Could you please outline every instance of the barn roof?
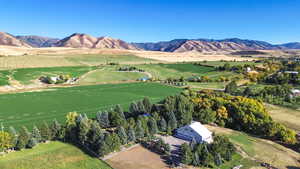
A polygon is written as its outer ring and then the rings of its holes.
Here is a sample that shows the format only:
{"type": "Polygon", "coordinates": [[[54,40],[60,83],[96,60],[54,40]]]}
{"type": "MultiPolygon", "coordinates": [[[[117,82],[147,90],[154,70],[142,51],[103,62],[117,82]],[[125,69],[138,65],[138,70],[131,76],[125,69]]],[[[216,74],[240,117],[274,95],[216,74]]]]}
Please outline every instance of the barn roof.
{"type": "Polygon", "coordinates": [[[199,122],[197,122],[193,121],[189,126],[196,132],[204,138],[207,138],[211,136],[212,134],[212,132],[211,132],[203,125],[199,122]]]}

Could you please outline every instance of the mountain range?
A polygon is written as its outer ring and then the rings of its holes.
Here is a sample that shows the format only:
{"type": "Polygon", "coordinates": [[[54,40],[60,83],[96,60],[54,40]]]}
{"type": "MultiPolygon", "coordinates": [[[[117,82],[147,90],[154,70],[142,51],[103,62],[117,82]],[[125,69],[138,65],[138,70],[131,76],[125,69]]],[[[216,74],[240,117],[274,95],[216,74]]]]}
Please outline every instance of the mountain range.
{"type": "Polygon", "coordinates": [[[248,40],[236,38],[218,40],[210,39],[177,39],[169,41],[158,42],[154,43],[151,42],[147,43],[128,43],[122,40],[109,37],[95,37],[85,34],[75,33],[65,38],[61,39],[45,37],[37,36],[14,36],[8,33],[0,32],[0,45],[5,45],[21,47],[64,47],[81,48],[102,49],[104,48],[115,49],[142,50],[156,51],[171,52],[186,52],[190,51],[205,52],[218,52],[231,51],[254,50],[279,50],[296,49],[300,49],[300,42],[295,42],[289,43],[276,45],[263,41],[252,40],[248,40]]]}

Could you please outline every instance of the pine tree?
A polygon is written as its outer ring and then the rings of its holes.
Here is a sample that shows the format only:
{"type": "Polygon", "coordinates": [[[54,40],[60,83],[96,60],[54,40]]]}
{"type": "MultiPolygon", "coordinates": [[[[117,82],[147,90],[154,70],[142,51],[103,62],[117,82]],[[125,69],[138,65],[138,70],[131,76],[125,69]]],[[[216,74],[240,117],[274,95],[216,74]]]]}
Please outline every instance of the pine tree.
{"type": "Polygon", "coordinates": [[[111,135],[112,139],[112,147],[113,151],[120,151],[121,143],[121,141],[119,137],[116,133],[112,133],[111,135]]]}
{"type": "Polygon", "coordinates": [[[101,141],[103,142],[100,142],[97,152],[97,154],[101,157],[102,157],[110,152],[109,148],[105,141],[101,141]]]}
{"type": "Polygon", "coordinates": [[[28,142],[27,146],[28,148],[32,148],[36,146],[38,143],[39,142],[35,139],[37,138],[31,137],[28,142]]]}
{"type": "Polygon", "coordinates": [[[127,122],[126,119],[125,119],[122,117],[121,116],[119,113],[112,111],[114,112],[110,112],[109,115],[109,119],[111,123],[111,125],[115,127],[120,126],[125,126],[127,122]]]}
{"type": "Polygon", "coordinates": [[[143,101],[139,101],[137,104],[138,108],[138,114],[142,114],[146,113],[146,110],[144,106],[143,101]]]}
{"type": "Polygon", "coordinates": [[[59,134],[61,129],[61,124],[55,119],[54,119],[50,127],[51,132],[52,136],[51,134],[51,139],[56,140],[60,139],[59,138],[59,134]]]}
{"type": "Polygon", "coordinates": [[[136,124],[135,133],[137,139],[140,139],[144,137],[145,133],[145,132],[142,126],[142,123],[139,119],[136,124]]]}
{"type": "Polygon", "coordinates": [[[147,97],[145,97],[142,102],[143,102],[143,103],[146,113],[151,113],[152,105],[152,104],[149,98],[147,97]]]}
{"type": "Polygon", "coordinates": [[[124,120],[125,118],[124,112],[122,108],[119,104],[115,106],[117,107],[114,108],[114,111],[118,113],[124,120]]]}
{"type": "Polygon", "coordinates": [[[34,138],[37,143],[41,142],[42,138],[40,131],[36,126],[34,126],[32,132],[32,138],[34,138]]]}
{"type": "Polygon", "coordinates": [[[176,117],[178,122],[178,126],[182,126],[188,124],[190,124],[192,120],[192,113],[194,110],[194,108],[189,99],[188,99],[182,95],[178,95],[180,96],[176,96],[176,103],[175,108],[176,106],[175,115],[176,117]]]}
{"type": "Polygon", "coordinates": [[[88,122],[88,119],[84,118],[78,123],[78,135],[79,143],[83,145],[84,145],[87,140],[88,136],[89,135],[87,135],[90,129],[90,126],[88,122]]]}
{"type": "Polygon", "coordinates": [[[168,124],[171,128],[173,130],[177,128],[177,120],[173,112],[169,112],[168,114],[169,114],[168,118],[169,116],[168,124]]]}
{"type": "Polygon", "coordinates": [[[197,144],[197,143],[194,137],[193,137],[190,143],[190,147],[192,151],[195,151],[197,144]]]}
{"type": "Polygon", "coordinates": [[[117,130],[117,133],[121,141],[121,143],[122,145],[127,144],[128,140],[127,134],[126,133],[124,127],[120,126],[119,126],[117,130]]]}
{"type": "Polygon", "coordinates": [[[181,161],[183,164],[190,165],[192,163],[193,159],[193,155],[192,151],[190,147],[187,143],[185,143],[181,146],[182,156],[181,161]]]}
{"type": "Polygon", "coordinates": [[[154,135],[154,134],[158,133],[158,129],[156,121],[152,118],[150,118],[148,122],[149,127],[149,131],[150,135],[154,135]]]}
{"type": "Polygon", "coordinates": [[[18,134],[14,127],[10,126],[8,132],[10,134],[11,138],[11,145],[13,149],[15,149],[18,142],[18,134]]]}
{"type": "Polygon", "coordinates": [[[16,147],[17,147],[18,150],[22,150],[22,149],[26,148],[27,145],[30,139],[31,138],[30,133],[27,128],[23,126],[21,129],[19,136],[18,142],[16,147]]]}
{"type": "Polygon", "coordinates": [[[110,126],[109,115],[107,111],[103,111],[105,112],[98,112],[97,115],[97,120],[101,127],[104,128],[108,128],[110,126]]]}
{"type": "Polygon", "coordinates": [[[220,154],[218,152],[215,157],[215,164],[218,166],[222,165],[222,159],[220,154]]]}
{"type": "Polygon", "coordinates": [[[138,115],[139,111],[139,109],[136,102],[132,102],[129,107],[129,114],[130,112],[129,116],[131,117],[135,117],[134,116],[138,115]]]}
{"type": "Polygon", "coordinates": [[[128,137],[128,141],[131,142],[135,142],[136,140],[135,131],[131,125],[128,130],[128,135],[127,133],[128,137]]]}
{"type": "Polygon", "coordinates": [[[98,122],[94,121],[93,122],[91,125],[91,129],[89,135],[89,141],[93,146],[95,148],[99,141],[103,141],[104,139],[104,134],[98,122]]]}
{"type": "Polygon", "coordinates": [[[192,164],[195,166],[200,166],[201,164],[200,158],[198,153],[196,151],[193,155],[193,159],[192,164]]]}
{"type": "Polygon", "coordinates": [[[160,121],[159,122],[159,127],[160,131],[165,132],[167,129],[167,123],[163,117],[162,117],[160,121]]]}
{"type": "Polygon", "coordinates": [[[41,125],[40,130],[42,141],[45,141],[43,142],[51,140],[51,136],[52,134],[50,129],[47,123],[45,121],[42,126],[41,125]]]}

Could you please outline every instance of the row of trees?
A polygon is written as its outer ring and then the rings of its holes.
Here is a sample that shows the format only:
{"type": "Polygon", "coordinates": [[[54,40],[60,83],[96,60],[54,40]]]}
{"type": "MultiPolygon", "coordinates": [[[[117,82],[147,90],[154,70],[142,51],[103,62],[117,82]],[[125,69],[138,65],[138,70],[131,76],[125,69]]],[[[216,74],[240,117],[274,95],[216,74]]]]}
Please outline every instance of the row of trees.
{"type": "Polygon", "coordinates": [[[194,109],[193,118],[204,123],[216,123],[219,125],[257,135],[276,140],[281,141],[288,144],[292,144],[296,143],[296,134],[294,131],[287,128],[284,125],[274,122],[269,114],[266,110],[264,106],[262,101],[250,98],[239,96],[233,96],[226,94],[222,92],[215,92],[206,90],[197,93],[191,92],[189,94],[194,104],[194,109]]]}
{"type": "Polygon", "coordinates": [[[186,144],[181,145],[182,156],[181,157],[181,161],[183,164],[196,166],[201,167],[209,167],[214,168],[215,166],[219,166],[223,164],[225,161],[229,161],[233,158],[232,157],[235,152],[235,148],[233,144],[229,141],[229,139],[223,136],[214,136],[214,142],[210,144],[204,143],[197,144],[194,139],[190,144],[184,143],[186,144]]]}
{"type": "Polygon", "coordinates": [[[130,67],[126,66],[124,67],[122,67],[118,68],[118,71],[133,71],[144,72],[146,71],[133,66],[128,66],[130,67]]]}
{"type": "Polygon", "coordinates": [[[225,88],[225,92],[236,96],[241,96],[258,99],[271,104],[287,106],[288,107],[296,108],[299,106],[296,103],[298,102],[296,97],[293,97],[292,92],[292,86],[288,85],[275,85],[271,86],[257,87],[257,85],[251,85],[239,87],[237,86],[236,82],[232,81],[225,88]]]}

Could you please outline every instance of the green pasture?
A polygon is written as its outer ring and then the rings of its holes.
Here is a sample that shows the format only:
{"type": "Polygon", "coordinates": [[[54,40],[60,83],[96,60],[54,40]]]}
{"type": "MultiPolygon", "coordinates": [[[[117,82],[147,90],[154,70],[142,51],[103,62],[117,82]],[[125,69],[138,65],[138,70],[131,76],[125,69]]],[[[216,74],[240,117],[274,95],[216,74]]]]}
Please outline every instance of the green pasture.
{"type": "Polygon", "coordinates": [[[90,117],[94,117],[97,111],[103,110],[107,110],[118,104],[122,106],[126,109],[132,101],[141,99],[147,96],[154,102],[159,101],[165,97],[170,95],[174,95],[182,90],[181,89],[156,83],[127,83],[125,84],[111,84],[99,85],[83,86],[71,87],[53,88],[43,91],[42,91],[8,94],[4,94],[0,95],[0,123],[7,127],[10,126],[14,126],[17,128],[24,125],[25,126],[32,127],[32,125],[38,125],[45,121],[49,122],[55,119],[61,122],[65,122],[65,117],[68,112],[75,111],[81,113],[85,113],[90,117]]]}
{"type": "Polygon", "coordinates": [[[76,67],[56,67],[36,68],[27,68],[17,69],[13,70],[13,78],[18,81],[22,84],[29,84],[33,82],[31,81],[39,78],[39,77],[44,76],[52,76],[65,75],[69,75],[72,77],[79,77],[84,74],[92,70],[96,69],[96,67],[88,67],[78,66],[76,67]]]}
{"type": "Polygon", "coordinates": [[[67,144],[59,142],[49,142],[51,143],[40,144],[32,149],[27,149],[20,151],[10,153],[4,156],[0,156],[0,168],[3,169],[113,169],[104,162],[96,158],[93,158],[83,152],[79,149],[72,145],[67,144]]]}
{"type": "Polygon", "coordinates": [[[139,72],[120,72],[116,71],[106,70],[98,69],[100,70],[96,70],[86,75],[84,78],[80,79],[78,83],[80,84],[84,84],[103,83],[120,82],[133,81],[143,77],[147,77],[147,75],[143,73],[139,72]]]}
{"type": "Polygon", "coordinates": [[[1,70],[0,73],[0,86],[9,85],[9,79],[10,71],[8,70],[1,70]]]}

